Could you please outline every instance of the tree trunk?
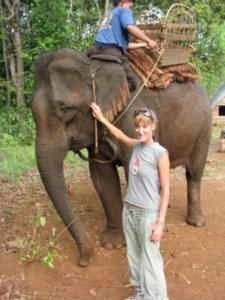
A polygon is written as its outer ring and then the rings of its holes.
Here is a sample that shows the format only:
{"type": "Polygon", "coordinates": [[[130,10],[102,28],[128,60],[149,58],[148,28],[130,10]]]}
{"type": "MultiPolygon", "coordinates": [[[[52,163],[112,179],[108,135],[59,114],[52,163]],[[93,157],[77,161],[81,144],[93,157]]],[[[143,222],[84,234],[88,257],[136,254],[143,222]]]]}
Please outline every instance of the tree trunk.
{"type": "Polygon", "coordinates": [[[24,89],[24,67],[22,55],[22,46],[20,34],[19,25],[19,21],[18,19],[15,25],[14,40],[14,44],[16,52],[16,66],[17,70],[16,75],[16,80],[17,86],[16,84],[17,94],[17,106],[19,111],[20,111],[24,108],[25,108],[24,89]]]}
{"type": "Polygon", "coordinates": [[[4,14],[3,13],[2,0],[0,0],[0,8],[1,22],[2,40],[3,53],[5,69],[6,77],[6,82],[7,100],[7,106],[9,107],[11,104],[11,100],[10,87],[9,89],[10,84],[10,80],[9,69],[7,55],[6,42],[5,40],[6,34],[3,22],[3,18],[4,14]]]}
{"type": "Polygon", "coordinates": [[[105,15],[107,15],[109,11],[109,0],[105,0],[105,15]]]}
{"type": "Polygon", "coordinates": [[[69,7],[68,9],[67,20],[69,24],[71,22],[71,18],[70,20],[73,10],[73,0],[70,0],[69,3],[69,7]]]}
{"type": "Polygon", "coordinates": [[[20,22],[18,10],[19,4],[19,0],[13,0],[12,3],[8,0],[4,0],[5,7],[8,11],[8,17],[6,18],[9,28],[9,32],[13,33],[12,34],[12,45],[11,49],[12,53],[10,53],[10,70],[13,83],[15,85],[17,97],[17,105],[19,113],[20,119],[25,119],[25,116],[22,111],[25,107],[24,90],[24,68],[22,54],[22,45],[20,33],[20,22]],[[15,55],[15,60],[14,58],[15,55]]]}
{"type": "Polygon", "coordinates": [[[98,0],[94,0],[95,3],[98,11],[99,19],[101,16],[101,11],[99,5],[98,0]]]}

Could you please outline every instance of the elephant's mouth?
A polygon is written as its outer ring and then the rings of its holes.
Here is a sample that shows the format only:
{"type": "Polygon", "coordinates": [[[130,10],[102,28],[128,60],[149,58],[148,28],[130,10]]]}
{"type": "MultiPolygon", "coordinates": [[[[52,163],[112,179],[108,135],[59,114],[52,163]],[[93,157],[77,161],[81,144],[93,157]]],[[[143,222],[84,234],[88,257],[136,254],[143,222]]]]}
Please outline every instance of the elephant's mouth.
{"type": "Polygon", "coordinates": [[[83,142],[82,142],[78,140],[73,137],[70,140],[70,150],[75,151],[73,152],[77,152],[87,147],[87,143],[83,142]]]}

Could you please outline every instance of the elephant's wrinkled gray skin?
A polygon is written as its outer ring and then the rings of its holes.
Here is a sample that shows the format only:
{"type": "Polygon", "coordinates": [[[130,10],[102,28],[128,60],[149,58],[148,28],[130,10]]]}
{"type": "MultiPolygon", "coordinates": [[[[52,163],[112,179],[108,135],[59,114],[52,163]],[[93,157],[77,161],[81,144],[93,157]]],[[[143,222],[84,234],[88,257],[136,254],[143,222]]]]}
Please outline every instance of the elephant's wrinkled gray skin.
{"type": "MultiPolygon", "coordinates": [[[[95,155],[94,146],[94,121],[89,104],[93,101],[93,89],[89,63],[87,58],[71,49],[62,49],[42,55],[37,63],[35,75],[36,81],[31,104],[31,108],[36,125],[36,154],[38,167],[43,183],[50,198],[54,204],[60,216],[78,245],[80,252],[79,266],[87,266],[93,253],[93,248],[91,239],[72,211],[69,200],[63,173],[63,161],[68,151],[72,150],[77,151],[87,147],[89,157],[109,160],[112,155],[111,149],[102,139],[103,127],[99,124],[99,153],[95,155]]],[[[134,136],[133,114],[134,110],[144,107],[149,107],[157,113],[159,120],[157,137],[159,142],[168,149],[172,168],[182,164],[185,165],[188,190],[187,197],[187,223],[197,226],[202,226],[205,221],[200,205],[200,188],[202,175],[207,156],[211,132],[211,115],[209,102],[206,95],[198,84],[190,82],[181,84],[174,82],[165,90],[151,90],[143,89],[138,98],[116,125],[130,136],[134,136]]],[[[91,178],[101,200],[105,211],[107,222],[107,227],[102,237],[102,244],[107,248],[120,248],[124,243],[121,222],[122,201],[117,165],[123,165],[126,175],[131,151],[125,146],[116,141],[118,152],[116,163],[105,165],[89,162],[91,178]]],[[[97,102],[105,113],[110,110],[112,101],[119,97],[122,87],[127,86],[125,74],[120,64],[113,60],[108,62],[95,59],[95,74],[97,102]]],[[[138,79],[139,87],[143,84],[138,79]]]]}

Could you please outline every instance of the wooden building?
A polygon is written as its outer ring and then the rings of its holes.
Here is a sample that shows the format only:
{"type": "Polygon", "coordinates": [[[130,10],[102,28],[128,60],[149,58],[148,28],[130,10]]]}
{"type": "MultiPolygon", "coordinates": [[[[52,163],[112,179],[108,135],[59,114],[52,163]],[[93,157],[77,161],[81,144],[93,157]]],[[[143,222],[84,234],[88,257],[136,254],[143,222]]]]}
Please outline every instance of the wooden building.
{"type": "Polygon", "coordinates": [[[223,83],[218,89],[215,93],[211,99],[212,118],[212,121],[213,125],[221,124],[225,124],[225,83],[223,83]]]}

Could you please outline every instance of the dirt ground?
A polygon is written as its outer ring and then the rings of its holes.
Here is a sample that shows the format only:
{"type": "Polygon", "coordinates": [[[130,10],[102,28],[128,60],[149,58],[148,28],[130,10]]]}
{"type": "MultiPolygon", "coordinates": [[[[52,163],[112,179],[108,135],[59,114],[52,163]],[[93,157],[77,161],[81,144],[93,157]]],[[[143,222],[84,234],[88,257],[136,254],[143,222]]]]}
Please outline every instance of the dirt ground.
{"type": "MultiPolygon", "coordinates": [[[[77,266],[78,250],[68,232],[64,230],[64,225],[56,222],[55,213],[40,181],[38,173],[35,168],[25,173],[20,181],[14,182],[1,179],[0,186],[0,300],[18,299],[63,300],[95,300],[122,300],[130,294],[132,289],[128,281],[127,265],[125,248],[118,250],[106,250],[100,247],[99,243],[100,235],[105,226],[104,213],[86,169],[77,165],[76,178],[69,169],[67,174],[73,207],[95,243],[95,254],[89,267],[83,268],[77,266]],[[21,263],[21,258],[29,247],[21,248],[18,241],[30,241],[32,237],[37,246],[42,247],[46,246],[56,228],[56,235],[61,234],[52,246],[63,259],[56,259],[54,269],[44,267],[38,258],[27,264],[21,263]],[[35,219],[37,215],[46,217],[47,223],[43,226],[35,227],[35,219]]],[[[166,221],[166,229],[161,244],[161,251],[163,256],[170,300],[220,300],[225,299],[225,224],[224,220],[225,210],[225,153],[218,153],[218,142],[211,145],[202,185],[202,208],[207,221],[205,227],[197,228],[185,224],[186,210],[186,185],[183,167],[171,171],[171,202],[166,221]]],[[[122,189],[124,194],[127,187],[121,170],[122,189]]],[[[39,254],[46,255],[46,248],[39,254]]]]}

